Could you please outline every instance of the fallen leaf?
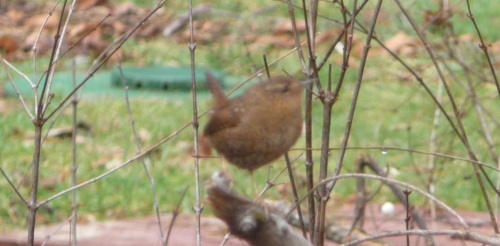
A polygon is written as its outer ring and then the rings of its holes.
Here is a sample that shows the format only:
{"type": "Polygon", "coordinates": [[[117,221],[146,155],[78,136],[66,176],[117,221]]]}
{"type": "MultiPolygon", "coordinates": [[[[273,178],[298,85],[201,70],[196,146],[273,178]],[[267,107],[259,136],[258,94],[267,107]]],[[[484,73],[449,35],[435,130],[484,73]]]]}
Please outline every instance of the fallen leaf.
{"type": "Polygon", "coordinates": [[[406,34],[403,32],[399,32],[390,39],[388,40],[384,43],[387,48],[392,51],[398,54],[410,56],[414,56],[416,54],[417,50],[417,46],[418,42],[410,37],[406,34]]]}
{"type": "Polygon", "coordinates": [[[15,39],[15,37],[9,35],[5,35],[5,36],[0,37],[0,53],[9,55],[10,54],[14,52],[19,48],[18,44],[19,44],[18,40],[15,39]]]}
{"type": "Polygon", "coordinates": [[[106,0],[79,0],[76,4],[76,9],[85,10],[89,9],[97,5],[101,5],[106,3],[108,1],[106,0]]]}
{"type": "MultiPolygon", "coordinates": [[[[28,29],[32,31],[37,30],[40,28],[47,18],[49,14],[38,14],[27,19],[25,23],[25,25],[28,29]]],[[[48,19],[43,28],[47,31],[55,30],[55,28],[57,28],[59,21],[60,17],[58,13],[53,13],[48,19]]]]}
{"type": "MultiPolygon", "coordinates": [[[[273,32],[276,34],[293,34],[293,26],[291,20],[287,19],[285,20],[279,21],[279,22],[274,28],[273,32]]],[[[296,28],[298,33],[305,33],[306,31],[306,25],[304,20],[298,20],[300,21],[296,21],[296,28]]]]}

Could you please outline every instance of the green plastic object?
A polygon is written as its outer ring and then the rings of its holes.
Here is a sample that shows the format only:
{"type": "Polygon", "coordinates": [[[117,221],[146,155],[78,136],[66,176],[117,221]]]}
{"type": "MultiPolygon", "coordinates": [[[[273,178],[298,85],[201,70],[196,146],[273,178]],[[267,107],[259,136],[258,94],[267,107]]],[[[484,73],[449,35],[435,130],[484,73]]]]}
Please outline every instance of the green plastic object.
{"type": "MultiPolygon", "coordinates": [[[[129,86],[129,97],[167,97],[171,98],[191,91],[191,69],[187,67],[147,67],[143,68],[135,67],[126,67],[122,69],[129,86]]],[[[119,70],[117,69],[112,71],[102,70],[94,74],[81,89],[81,95],[85,97],[99,96],[124,97],[124,91],[119,70]]],[[[63,97],[69,94],[74,88],[72,71],[57,71],[55,74],[51,91],[57,96],[63,97]]],[[[21,95],[25,98],[33,98],[33,90],[28,82],[23,78],[13,73],[15,83],[21,95]]],[[[207,90],[205,74],[206,69],[200,68],[196,70],[197,86],[197,90],[202,92],[207,90]]],[[[17,94],[12,85],[9,81],[5,81],[4,91],[7,96],[17,97],[17,94]]],[[[77,84],[81,83],[89,74],[80,71],[74,76],[77,84]]],[[[223,82],[224,76],[220,71],[208,70],[223,82]]]]}
{"type": "MultiPolygon", "coordinates": [[[[192,87],[192,76],[190,67],[122,67],[123,75],[123,79],[125,79],[128,85],[130,90],[153,90],[176,91],[190,91],[192,87]]],[[[197,90],[207,90],[206,79],[205,73],[207,69],[200,68],[196,70],[197,90]]],[[[123,87],[121,72],[117,69],[111,73],[111,82],[113,86],[123,87]]],[[[213,75],[221,81],[223,81],[223,75],[220,71],[209,70],[213,75]]]]}

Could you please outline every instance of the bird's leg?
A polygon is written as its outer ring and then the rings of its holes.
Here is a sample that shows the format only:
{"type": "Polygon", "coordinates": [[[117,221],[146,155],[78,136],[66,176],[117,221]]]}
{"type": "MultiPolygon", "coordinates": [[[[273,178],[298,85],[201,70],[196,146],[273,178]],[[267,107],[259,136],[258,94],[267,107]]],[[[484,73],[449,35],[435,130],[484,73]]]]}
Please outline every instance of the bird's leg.
{"type": "Polygon", "coordinates": [[[258,199],[259,195],[256,184],[255,179],[253,172],[254,171],[250,171],[250,174],[253,187],[255,198],[258,199]]]}

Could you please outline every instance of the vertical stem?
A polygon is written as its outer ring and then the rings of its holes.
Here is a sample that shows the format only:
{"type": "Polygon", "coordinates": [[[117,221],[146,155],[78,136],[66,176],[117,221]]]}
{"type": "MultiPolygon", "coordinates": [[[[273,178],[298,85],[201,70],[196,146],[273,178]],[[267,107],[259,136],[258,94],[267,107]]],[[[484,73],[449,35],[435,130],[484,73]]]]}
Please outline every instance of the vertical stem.
{"type": "MultiPolygon", "coordinates": [[[[333,98],[329,98],[331,94],[329,90],[329,92],[325,93],[325,98],[323,104],[323,118],[322,141],[321,147],[320,168],[320,176],[319,180],[323,180],[327,178],[328,166],[329,138],[330,136],[331,117],[333,102],[333,98]]],[[[320,207],[319,212],[317,215],[316,226],[317,231],[315,235],[316,237],[315,241],[319,246],[324,244],[325,227],[326,205],[329,199],[329,195],[326,188],[326,184],[319,186],[318,190],[320,207]]]]}
{"type": "Polygon", "coordinates": [[[312,93],[313,83],[308,83],[306,93],[305,100],[306,104],[305,111],[305,144],[306,152],[305,156],[306,160],[305,159],[307,186],[307,190],[309,195],[308,198],[308,206],[310,230],[310,238],[313,243],[314,241],[315,235],[315,220],[316,216],[315,201],[314,195],[311,194],[311,192],[314,188],[314,178],[313,174],[314,163],[312,155],[312,93]]]}
{"type": "Polygon", "coordinates": [[[199,159],[198,132],[199,123],[198,120],[197,97],[196,70],[195,72],[195,55],[196,43],[194,43],[193,17],[192,14],[192,0],[189,0],[189,18],[190,38],[190,42],[189,46],[191,62],[192,88],[193,114],[194,143],[195,172],[196,194],[196,204],[194,208],[196,215],[196,241],[198,246],[202,245],[201,244],[201,215],[203,208],[201,204],[200,191],[199,159]]]}
{"type": "MultiPolygon", "coordinates": [[[[77,185],[77,181],[76,177],[77,173],[77,148],[76,144],[77,132],[77,109],[78,99],[77,94],[74,94],[72,102],[73,114],[73,123],[72,144],[73,148],[72,149],[72,177],[71,181],[73,187],[77,185]]],[[[73,214],[71,220],[71,230],[70,234],[71,244],[73,246],[77,246],[77,220],[78,218],[77,213],[78,209],[77,204],[77,191],[73,189],[72,194],[72,206],[73,214]]],[[[73,58],[73,86],[76,87],[75,70],[76,70],[75,65],[75,61],[73,58]]]]}
{"type": "MultiPolygon", "coordinates": [[[[140,160],[144,168],[147,177],[149,181],[154,203],[155,212],[157,224],[158,224],[159,236],[162,241],[162,245],[166,246],[166,241],[165,243],[163,232],[160,215],[159,203],[158,198],[156,192],[155,181],[151,173],[150,168],[148,164],[144,158],[141,158],[140,160]]],[[[129,96],[129,90],[128,83],[124,76],[122,68],[120,62],[117,67],[118,67],[120,74],[121,80],[124,87],[125,95],[125,99],[126,103],[133,135],[135,140],[136,148],[136,154],[140,155],[142,152],[141,142],[136,130],[135,123],[132,110],[130,103],[129,96]]]]}
{"type": "MultiPolygon", "coordinates": [[[[433,127],[431,133],[429,148],[429,152],[435,152],[436,146],[436,139],[437,131],[439,124],[440,113],[442,113],[438,107],[435,110],[434,116],[433,127]]],[[[428,190],[431,195],[435,195],[435,171],[436,173],[435,166],[435,156],[430,154],[429,159],[429,166],[430,174],[428,190]]],[[[430,201],[431,217],[431,222],[433,226],[432,230],[434,227],[436,216],[436,206],[434,202],[430,201]]],[[[437,101],[441,103],[442,93],[442,83],[438,83],[437,101]]]]}
{"type": "MultiPolygon", "coordinates": [[[[328,164],[329,148],[330,132],[331,122],[332,108],[335,101],[335,96],[331,90],[331,65],[329,68],[329,75],[327,91],[319,98],[322,100],[323,106],[323,117],[322,140],[321,146],[320,169],[320,175],[319,180],[323,180],[327,178],[328,172],[328,164]]],[[[329,199],[329,194],[326,188],[326,183],[318,187],[319,199],[319,212],[316,219],[316,226],[315,241],[317,245],[324,245],[325,231],[326,205],[329,199]]]]}
{"type": "Polygon", "coordinates": [[[291,161],[290,161],[288,153],[285,153],[284,157],[285,157],[287,169],[288,171],[290,182],[291,182],[294,199],[294,204],[296,204],[297,213],[299,218],[299,221],[304,238],[308,238],[307,237],[306,231],[303,219],[302,211],[300,206],[298,194],[296,186],[292,167],[291,166],[291,161]]]}
{"type": "MultiPolygon", "coordinates": [[[[38,192],[39,166],[40,162],[42,135],[43,121],[37,114],[37,119],[34,120],[35,130],[34,145],[35,149],[34,150],[33,161],[32,180],[31,197],[31,201],[29,205],[29,219],[28,236],[28,240],[27,245],[32,246],[34,245],[34,238],[36,223],[36,216],[38,208],[39,208],[37,200],[38,196],[38,192]]],[[[42,107],[39,107],[39,115],[42,111],[42,107]]]]}
{"type": "Polygon", "coordinates": [[[490,58],[488,51],[488,47],[485,43],[482,36],[471,9],[470,2],[469,0],[466,1],[468,11],[467,15],[471,20],[475,28],[477,33],[480,40],[480,44],[479,46],[480,48],[484,53],[490,69],[494,81],[499,95],[500,97],[500,84],[497,77],[494,67],[494,66],[490,58]]]}
{"type": "MultiPolygon", "coordinates": [[[[406,213],[405,222],[406,230],[408,231],[410,228],[410,209],[413,209],[410,207],[409,200],[409,196],[411,193],[412,192],[408,190],[404,190],[403,192],[405,195],[405,201],[406,213]]],[[[407,233],[406,238],[406,246],[409,246],[410,244],[409,236],[407,233]]]]}
{"type": "MultiPolygon", "coordinates": [[[[347,147],[355,111],[364,73],[364,69],[374,31],[378,16],[381,6],[383,0],[379,0],[372,20],[371,26],[369,31],[365,42],[364,49],[358,72],[358,77],[354,91],[351,106],[343,139],[336,169],[333,177],[339,175],[343,165],[343,161],[347,147]]],[[[337,181],[333,181],[329,187],[329,191],[332,191],[337,181]]],[[[351,28],[355,27],[354,26],[353,20],[351,20],[351,28]]],[[[353,3],[356,4],[357,0],[353,3]]],[[[354,6],[354,10],[357,8],[354,6]]],[[[354,16],[351,17],[354,18],[354,16]]]]}

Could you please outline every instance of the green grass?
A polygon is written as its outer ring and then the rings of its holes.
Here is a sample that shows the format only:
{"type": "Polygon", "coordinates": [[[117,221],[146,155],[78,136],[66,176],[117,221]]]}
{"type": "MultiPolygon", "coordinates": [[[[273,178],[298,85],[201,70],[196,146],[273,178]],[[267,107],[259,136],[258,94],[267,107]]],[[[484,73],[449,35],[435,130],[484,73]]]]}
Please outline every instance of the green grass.
{"type": "MultiPolygon", "coordinates": [[[[367,66],[348,146],[389,146],[428,151],[435,105],[421,86],[413,79],[402,81],[396,75],[406,74],[401,65],[387,57],[372,57],[367,66]]],[[[136,151],[124,98],[98,98],[84,97],[78,108],[79,120],[91,125],[91,131],[84,134],[86,140],[78,145],[78,183],[84,182],[99,175],[134,156],[136,151]]],[[[105,178],[78,190],[80,221],[98,220],[154,215],[150,187],[141,162],[135,162],[105,178]]],[[[192,127],[188,127],[145,159],[155,180],[161,212],[166,213],[173,211],[185,187],[189,186],[186,198],[181,205],[182,212],[191,212],[195,203],[194,160],[191,156],[193,137],[192,127]]],[[[33,125],[16,98],[0,98],[7,106],[7,112],[0,111],[1,165],[16,185],[30,168],[33,152],[33,125]]],[[[144,150],[177,131],[192,118],[191,93],[179,93],[174,96],[161,99],[131,98],[136,128],[147,132],[150,137],[141,143],[144,150]]],[[[266,54],[270,62],[289,50],[272,47],[255,47],[237,40],[230,43],[217,42],[197,45],[196,54],[197,65],[220,69],[235,79],[234,83],[240,82],[263,64],[261,54],[266,54]]],[[[443,169],[437,175],[437,197],[456,209],[486,210],[478,189],[477,181],[473,178],[471,164],[437,157],[437,165],[443,169]]],[[[377,150],[349,150],[345,156],[343,173],[355,172],[355,159],[362,154],[370,154],[382,165],[397,169],[400,174],[392,178],[424,188],[422,181],[428,179],[428,156],[391,150],[385,155],[377,150]],[[423,174],[418,177],[417,170],[423,174]]],[[[125,60],[125,64],[167,65],[190,65],[187,43],[179,43],[172,39],[158,38],[146,41],[130,40],[122,49],[134,59],[125,60]]],[[[40,201],[71,186],[71,139],[48,139],[42,148],[41,181],[47,181],[55,178],[57,182],[40,190],[40,201]]],[[[331,133],[331,148],[340,147],[344,133],[356,79],[359,57],[353,57],[355,64],[349,68],[341,94],[333,109],[331,133]]],[[[0,231],[26,226],[27,211],[18,200],[2,176],[0,180],[0,231]]],[[[451,83],[452,90],[465,114],[463,120],[474,150],[480,159],[489,163],[490,158],[474,111],[459,85],[451,83]]],[[[442,117],[438,132],[438,152],[467,158],[464,147],[453,134],[447,122],[442,117]]],[[[40,210],[40,223],[52,223],[62,221],[70,215],[71,205],[70,193],[48,203],[48,208],[40,210]]],[[[251,24],[260,25],[260,32],[269,32],[268,24],[276,15],[286,18],[286,10],[278,3],[279,8],[257,20],[241,19],[229,27],[231,33],[241,32],[237,24],[247,27],[251,24]]],[[[425,55],[406,59],[411,65],[425,71],[420,73],[433,92],[437,91],[437,77],[425,55]]],[[[494,86],[482,83],[477,90],[481,98],[489,98],[484,105],[498,119],[500,110],[494,86]]],[[[235,181],[234,188],[247,196],[253,196],[253,190],[248,173],[230,166],[229,170],[235,181]]],[[[481,27],[488,27],[488,18],[498,18],[495,11],[500,3],[489,2],[472,6],[481,27]]],[[[320,100],[315,100],[313,112],[314,146],[319,148],[321,143],[322,107],[320,100]]],[[[278,74],[282,69],[300,76],[300,64],[295,53],[270,69],[278,74]]],[[[202,187],[212,174],[221,168],[220,159],[203,159],[200,166],[202,187]]],[[[284,166],[284,162],[280,160],[272,164],[273,169],[261,168],[255,174],[258,183],[262,188],[268,176],[274,177],[284,166]]],[[[343,199],[355,193],[355,180],[341,180],[335,188],[335,199],[343,199]]],[[[215,7],[243,13],[261,8],[263,4],[230,2],[215,7]]],[[[468,20],[458,13],[454,18],[457,33],[474,33],[468,20]]],[[[382,37],[389,38],[400,28],[408,27],[381,23],[379,31],[382,37]]],[[[71,127],[71,111],[68,107],[57,121],[53,128],[71,127]]],[[[199,95],[199,113],[210,109],[210,97],[206,92],[199,95]]],[[[295,165],[298,178],[303,179],[305,172],[303,155],[295,165]]],[[[493,28],[482,28],[483,33],[490,42],[499,38],[493,28]]],[[[375,197],[375,201],[396,200],[384,187],[382,194],[375,197]]],[[[339,151],[331,151],[329,174],[335,169],[339,151]]],[[[173,8],[166,7],[167,11],[184,12],[185,3],[173,2],[173,8]]],[[[330,60],[334,65],[333,77],[335,82],[339,73],[338,54],[330,60]]],[[[384,9],[392,20],[398,19],[393,6],[389,2],[384,9]]],[[[31,60],[15,63],[23,71],[31,71],[31,60]]],[[[276,199],[281,197],[280,189],[274,187],[266,196],[276,199]]],[[[427,201],[415,193],[411,197],[412,201],[420,205],[427,201]]],[[[285,187],[288,183],[286,173],[275,182],[285,187]]],[[[26,198],[29,194],[30,187],[24,184],[19,190],[26,198]]],[[[426,8],[417,1],[414,16],[420,18],[418,11],[426,8]]],[[[332,22],[320,18],[320,27],[327,28],[332,22]]],[[[314,151],[315,171],[319,164],[319,151],[314,151]]],[[[6,74],[0,71],[0,86],[5,86],[6,74]]],[[[369,181],[369,189],[374,192],[379,182],[369,181]]],[[[293,159],[304,151],[295,150],[290,152],[293,159]]],[[[444,106],[452,115],[450,103],[445,98],[444,106]]],[[[300,149],[305,145],[302,137],[295,147],[300,149]]],[[[325,66],[320,75],[325,82],[327,75],[325,66]]],[[[202,129],[208,117],[204,117],[199,121],[202,129]]],[[[498,127],[490,123],[493,133],[498,133],[498,127]]],[[[62,99],[62,95],[56,95],[53,105],[62,99]]],[[[457,76],[464,79],[463,71],[456,70],[457,76]]],[[[153,2],[144,1],[142,6],[150,6],[153,2]]],[[[477,48],[472,54],[479,56],[480,52],[477,48]]],[[[317,48],[322,52],[326,47],[322,46],[317,48]]],[[[40,64],[48,62],[45,57],[40,64]]],[[[322,3],[327,8],[336,9],[322,3]]],[[[202,189],[203,199],[206,192],[202,189]]]]}

